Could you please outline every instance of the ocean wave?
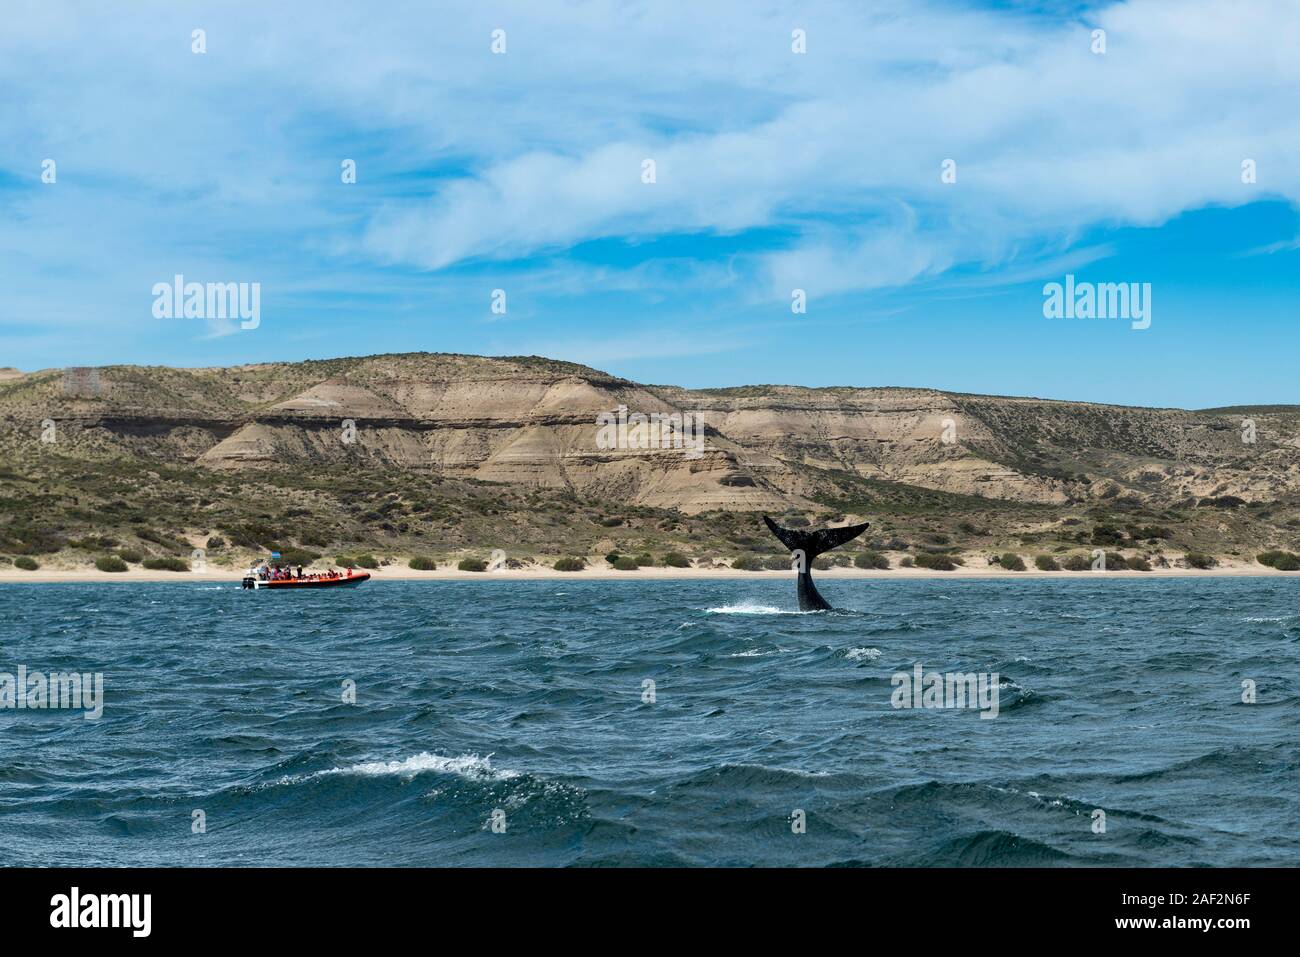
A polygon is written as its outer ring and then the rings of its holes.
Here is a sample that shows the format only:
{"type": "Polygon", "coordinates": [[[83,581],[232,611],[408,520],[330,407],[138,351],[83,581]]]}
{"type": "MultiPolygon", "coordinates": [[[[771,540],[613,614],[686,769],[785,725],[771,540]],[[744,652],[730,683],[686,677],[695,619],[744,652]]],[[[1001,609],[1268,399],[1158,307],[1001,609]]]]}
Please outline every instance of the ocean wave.
{"type": "Polygon", "coordinates": [[[1147,782],[1171,777],[1194,776],[1202,775],[1212,777],[1216,775],[1235,776],[1253,775],[1258,779],[1273,774],[1291,774],[1299,766],[1294,748],[1287,746],[1274,745],[1270,746],[1231,746],[1216,749],[1162,766],[1131,773],[1112,775],[1112,780],[1124,782],[1147,782]]]}
{"type": "Polygon", "coordinates": [[[1031,689],[1026,688],[1014,680],[1003,676],[998,685],[999,705],[1000,711],[1007,711],[1033,705],[1042,704],[1047,700],[1046,696],[1037,693],[1031,689]]]}
{"type": "Polygon", "coordinates": [[[878,648],[855,647],[848,650],[845,654],[846,659],[855,661],[866,660],[874,660],[880,657],[882,653],[878,648]]]}
{"type": "Polygon", "coordinates": [[[969,834],[947,840],[927,857],[926,863],[931,866],[984,867],[994,866],[1017,867],[1059,865],[1073,859],[1072,855],[1039,841],[1003,829],[982,829],[969,834]]]}
{"type": "Polygon", "coordinates": [[[400,776],[411,778],[423,773],[434,773],[457,776],[472,781],[499,780],[509,780],[520,776],[518,771],[491,767],[490,755],[466,754],[452,757],[422,752],[404,760],[383,762],[363,762],[345,767],[326,769],[296,779],[300,780],[337,775],[352,775],[369,777],[400,776]]]}
{"type": "Polygon", "coordinates": [[[770,788],[778,789],[791,786],[802,786],[811,781],[832,782],[838,780],[857,780],[856,776],[846,773],[753,763],[726,763],[692,772],[670,785],[670,789],[675,792],[704,790],[711,793],[720,790],[729,793],[742,793],[770,788]]]}

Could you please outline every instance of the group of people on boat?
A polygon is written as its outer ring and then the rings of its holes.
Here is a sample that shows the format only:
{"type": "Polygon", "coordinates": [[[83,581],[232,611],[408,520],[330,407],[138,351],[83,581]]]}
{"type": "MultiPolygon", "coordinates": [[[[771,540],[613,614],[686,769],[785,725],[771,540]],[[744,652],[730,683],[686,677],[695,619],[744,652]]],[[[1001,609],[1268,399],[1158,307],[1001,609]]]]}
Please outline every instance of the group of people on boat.
{"type": "Polygon", "coordinates": [[[324,572],[304,573],[304,568],[300,564],[296,569],[292,566],[272,565],[264,562],[253,570],[253,574],[261,581],[315,581],[332,580],[351,576],[352,570],[341,571],[331,568],[324,572]]]}

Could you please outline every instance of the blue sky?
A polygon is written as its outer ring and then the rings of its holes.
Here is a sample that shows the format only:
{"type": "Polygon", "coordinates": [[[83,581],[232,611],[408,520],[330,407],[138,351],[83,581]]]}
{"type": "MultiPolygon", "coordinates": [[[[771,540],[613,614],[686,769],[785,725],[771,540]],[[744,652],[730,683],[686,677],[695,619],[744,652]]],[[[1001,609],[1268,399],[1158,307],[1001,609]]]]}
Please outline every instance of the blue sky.
{"type": "Polygon", "coordinates": [[[381,18],[363,4],[142,2],[105,6],[47,1],[8,4],[0,61],[0,364],[26,369],[125,362],[196,366],[417,350],[552,356],[645,381],[703,387],[745,384],[890,385],[1183,407],[1294,401],[1300,250],[1300,9],[1293,3],[1132,2],[1127,4],[642,2],[597,0],[560,5],[480,2],[391,3],[381,18]],[[1117,320],[1046,320],[1042,287],[1070,273],[1079,281],[1151,283],[1152,325],[1143,331],[1117,320]],[[220,319],[155,319],[151,288],[180,272],[191,282],[260,282],[262,323],[250,331],[220,319]],[[491,313],[492,290],[506,290],[506,315],[491,313]],[[790,312],[794,288],[806,290],[807,313],[790,312]],[[357,183],[341,183],[342,160],[356,161],[357,183]],[[792,52],[792,30],[805,30],[807,53],[792,52]],[[56,161],[56,182],[41,182],[43,160],[56,161]],[[956,161],[956,182],[941,182],[943,160],[956,161]],[[192,52],[193,30],[205,30],[206,53],[192,52]],[[495,29],[505,30],[506,53],[491,52],[495,29]],[[656,182],[642,182],[643,160],[654,159],[656,182]],[[1241,181],[1245,159],[1255,161],[1256,182],[1241,181]],[[1105,30],[1106,52],[1093,52],[1095,29],[1105,30]]]}

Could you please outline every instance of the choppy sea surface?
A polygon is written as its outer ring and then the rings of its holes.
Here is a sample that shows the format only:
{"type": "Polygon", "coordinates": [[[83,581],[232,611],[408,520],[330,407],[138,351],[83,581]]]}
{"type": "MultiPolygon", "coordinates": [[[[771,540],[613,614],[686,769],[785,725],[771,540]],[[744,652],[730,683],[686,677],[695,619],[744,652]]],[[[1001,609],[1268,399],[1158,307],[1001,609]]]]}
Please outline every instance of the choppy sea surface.
{"type": "Polygon", "coordinates": [[[88,721],[77,711],[0,709],[0,865],[969,865],[1300,865],[1300,590],[1288,579],[1129,580],[823,581],[836,612],[797,614],[792,581],[373,582],[355,589],[295,594],[242,592],[237,583],[0,585],[0,672],[103,672],[104,715],[88,721]],[[892,674],[925,671],[999,673],[999,716],[983,720],[976,709],[894,709],[892,674]],[[1242,703],[1245,680],[1255,682],[1256,703],[1242,703]]]}

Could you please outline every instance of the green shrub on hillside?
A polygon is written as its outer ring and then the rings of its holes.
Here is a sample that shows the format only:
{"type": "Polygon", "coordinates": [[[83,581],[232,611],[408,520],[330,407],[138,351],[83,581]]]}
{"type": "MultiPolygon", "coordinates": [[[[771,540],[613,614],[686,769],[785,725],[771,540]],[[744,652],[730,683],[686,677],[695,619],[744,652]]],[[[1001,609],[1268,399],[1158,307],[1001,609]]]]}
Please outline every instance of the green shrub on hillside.
{"type": "Polygon", "coordinates": [[[485,572],[487,567],[486,562],[479,559],[467,558],[459,561],[457,567],[459,571],[474,572],[485,572]]]}
{"type": "Polygon", "coordinates": [[[118,552],[118,556],[123,560],[132,564],[138,564],[142,562],[144,557],[140,551],[132,549],[123,549],[118,552]]]}
{"type": "Polygon", "coordinates": [[[1067,570],[1076,571],[1087,571],[1091,569],[1091,560],[1087,555],[1072,554],[1062,559],[1061,566],[1067,570]]]}
{"type": "Polygon", "coordinates": [[[575,572],[583,570],[586,566],[586,562],[584,558],[576,557],[564,557],[557,560],[553,566],[554,570],[568,572],[575,572]]]}
{"type": "Polygon", "coordinates": [[[433,558],[426,556],[413,556],[409,561],[408,565],[411,569],[418,570],[436,570],[437,564],[433,558]]]}
{"type": "Polygon", "coordinates": [[[612,564],[614,569],[626,571],[635,571],[640,567],[636,559],[626,556],[619,556],[612,564]]]}
{"type": "Polygon", "coordinates": [[[731,565],[732,569],[751,571],[763,570],[764,566],[764,560],[762,557],[753,555],[741,555],[732,561],[731,565]]]}
{"type": "Polygon", "coordinates": [[[1257,560],[1260,564],[1284,571],[1300,570],[1300,556],[1284,551],[1273,550],[1262,553],[1257,556],[1257,560]]]}
{"type": "Polygon", "coordinates": [[[142,565],[145,569],[156,570],[162,570],[176,572],[190,572],[190,566],[188,562],[182,559],[170,557],[148,558],[143,560],[142,565]]]}
{"type": "Polygon", "coordinates": [[[178,551],[187,550],[187,546],[182,543],[163,534],[154,531],[148,528],[141,528],[136,533],[140,539],[154,543],[167,550],[172,551],[178,551]]]}
{"type": "Polygon", "coordinates": [[[128,568],[127,564],[118,557],[114,555],[102,556],[96,559],[95,564],[96,568],[101,571],[115,573],[126,572],[128,568]]]}
{"type": "Polygon", "coordinates": [[[854,559],[854,565],[861,569],[889,569],[891,566],[888,558],[884,555],[875,551],[866,551],[857,555],[854,559]]]}
{"type": "Polygon", "coordinates": [[[1023,560],[1018,554],[1012,553],[1003,553],[999,558],[999,564],[1004,569],[1014,571],[1022,571],[1026,570],[1026,566],[1023,560]]]}
{"type": "Polygon", "coordinates": [[[914,562],[916,567],[934,570],[954,570],[957,566],[952,556],[943,554],[921,553],[915,557],[914,562]]]}
{"type": "Polygon", "coordinates": [[[669,552],[662,558],[662,564],[667,567],[686,568],[691,567],[691,561],[684,555],[677,552],[669,552]]]}
{"type": "MultiPolygon", "coordinates": [[[[280,552],[281,558],[277,561],[287,567],[292,566],[308,566],[321,557],[318,553],[296,548],[288,548],[280,552]]],[[[376,567],[374,566],[361,566],[365,567],[376,567]]],[[[362,555],[357,561],[361,560],[362,555]]]]}
{"type": "Polygon", "coordinates": [[[1037,568],[1043,571],[1055,571],[1060,569],[1060,565],[1052,555],[1040,554],[1035,557],[1034,561],[1037,568]]]}
{"type": "Polygon", "coordinates": [[[17,568],[29,571],[34,571],[39,569],[39,563],[27,556],[20,556],[15,559],[13,563],[17,568]]]}
{"type": "Polygon", "coordinates": [[[1091,542],[1096,545],[1117,545],[1123,543],[1123,531],[1114,526],[1106,524],[1098,524],[1092,529],[1091,542]]]}
{"type": "Polygon", "coordinates": [[[1189,567],[1199,569],[1207,569],[1215,567],[1219,562],[1212,556],[1202,553],[1197,553],[1193,552],[1185,554],[1184,559],[1189,567]]]}
{"type": "Polygon", "coordinates": [[[64,545],[66,541],[57,531],[43,527],[14,524],[0,530],[0,546],[21,554],[50,554],[58,552],[64,545]]]}

